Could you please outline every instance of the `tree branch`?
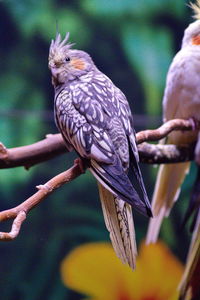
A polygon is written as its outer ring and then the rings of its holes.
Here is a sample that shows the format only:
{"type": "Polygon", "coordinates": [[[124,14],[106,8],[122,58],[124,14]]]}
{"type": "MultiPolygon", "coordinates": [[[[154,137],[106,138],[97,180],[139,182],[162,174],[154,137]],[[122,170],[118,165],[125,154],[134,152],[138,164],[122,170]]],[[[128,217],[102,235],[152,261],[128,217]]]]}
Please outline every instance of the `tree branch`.
{"type": "MultiPolygon", "coordinates": [[[[19,166],[23,166],[27,169],[36,164],[46,161],[59,155],[68,152],[68,150],[65,145],[61,134],[48,134],[45,139],[33,144],[25,146],[14,148],[8,149],[2,144],[0,144],[0,168],[11,168],[19,166]]],[[[169,163],[170,157],[165,154],[169,152],[172,156],[172,147],[178,156],[173,162],[179,162],[193,159],[193,153],[194,148],[188,149],[188,153],[185,160],[184,155],[187,153],[186,148],[183,149],[180,147],[165,145],[153,145],[149,146],[148,151],[153,148],[150,152],[146,152],[147,146],[139,146],[139,151],[142,162],[149,163],[169,163]],[[159,153],[160,160],[157,159],[157,149],[159,153]],[[180,160],[177,158],[180,153],[180,160]]],[[[153,130],[147,130],[139,132],[136,135],[137,144],[141,144],[145,141],[155,141],[159,140],[168,135],[171,131],[176,130],[193,130],[194,123],[190,120],[175,119],[167,122],[157,129],[153,130]]]]}
{"type": "Polygon", "coordinates": [[[178,146],[170,144],[171,145],[163,145],[157,144],[157,145],[146,143],[145,142],[139,145],[138,144],[138,149],[140,160],[141,163],[150,164],[161,164],[176,163],[190,161],[194,159],[194,156],[195,144],[191,144],[190,146],[178,146]]]}
{"type": "MultiPolygon", "coordinates": [[[[187,161],[193,159],[194,155],[194,144],[189,147],[184,146],[166,145],[155,145],[143,143],[145,141],[156,141],[166,136],[173,130],[194,130],[194,125],[193,120],[187,120],[175,119],[177,120],[172,120],[166,123],[157,129],[153,130],[148,130],[142,131],[136,134],[137,144],[142,144],[138,146],[141,161],[147,163],[169,163],[187,161]]],[[[20,166],[28,168],[36,164],[50,159],[58,155],[68,152],[68,150],[65,145],[62,137],[59,133],[53,135],[49,135],[43,140],[31,145],[9,149],[8,149],[2,144],[0,144],[0,168],[10,168],[20,166]]],[[[8,241],[16,238],[19,233],[21,226],[29,211],[37,205],[56,189],[62,185],[74,179],[83,173],[79,165],[75,162],[74,166],[68,170],[56,176],[43,185],[37,186],[38,190],[35,194],[16,207],[0,212],[0,221],[4,221],[10,219],[14,219],[11,230],[10,232],[0,232],[0,240],[8,241]]],[[[199,124],[194,124],[198,126],[195,129],[199,128],[199,124]]]]}
{"type": "Polygon", "coordinates": [[[48,134],[45,139],[30,145],[19,147],[8,149],[0,142],[0,169],[17,167],[19,166],[23,166],[27,169],[36,164],[46,161],[59,155],[68,152],[68,151],[61,135],[62,134],[48,134]]]}
{"type": "Polygon", "coordinates": [[[157,141],[167,136],[170,132],[178,130],[187,131],[194,130],[194,126],[195,128],[195,130],[200,129],[200,122],[195,122],[191,119],[187,120],[181,119],[174,119],[167,122],[162,125],[157,129],[151,130],[145,130],[137,133],[136,136],[137,143],[139,144],[143,142],[150,141],[157,141]]]}

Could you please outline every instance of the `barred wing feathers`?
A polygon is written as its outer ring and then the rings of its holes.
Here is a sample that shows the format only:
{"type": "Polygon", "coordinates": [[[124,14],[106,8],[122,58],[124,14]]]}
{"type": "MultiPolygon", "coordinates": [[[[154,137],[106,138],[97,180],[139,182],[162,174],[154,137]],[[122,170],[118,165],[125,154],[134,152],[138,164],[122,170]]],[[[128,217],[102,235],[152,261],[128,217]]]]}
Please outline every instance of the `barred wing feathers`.
{"type": "Polygon", "coordinates": [[[132,114],[126,98],[124,94],[121,91],[121,90],[116,87],[115,90],[115,96],[117,100],[118,98],[119,104],[120,118],[123,124],[126,134],[128,141],[129,148],[130,164],[134,172],[134,175],[139,184],[139,187],[142,194],[142,201],[144,202],[146,209],[146,214],[151,217],[152,217],[151,207],[146,191],[141,172],[139,166],[139,156],[137,147],[136,143],[134,127],[132,114]]]}
{"type": "Polygon", "coordinates": [[[136,178],[139,183],[139,186],[143,196],[143,202],[144,200],[146,210],[146,214],[150,217],[152,217],[153,216],[150,203],[148,198],[144,183],[140,169],[138,163],[137,157],[135,154],[137,147],[135,143],[130,141],[130,163],[134,171],[134,174],[136,178]]]}
{"type": "Polygon", "coordinates": [[[119,166],[116,164],[109,165],[104,163],[99,164],[99,163],[91,159],[91,163],[90,170],[92,173],[102,185],[116,196],[133,206],[136,210],[144,215],[147,215],[146,205],[142,202],[137,192],[134,188],[125,172],[123,170],[121,165],[119,161],[118,160],[119,166]]]}
{"type": "Polygon", "coordinates": [[[138,155],[133,128],[133,122],[131,112],[125,96],[119,89],[114,86],[110,79],[101,73],[99,73],[89,82],[83,82],[78,84],[73,90],[73,102],[74,106],[81,116],[84,116],[90,129],[90,151],[89,158],[92,158],[91,167],[92,172],[97,179],[101,179],[106,187],[133,206],[142,213],[146,215],[151,215],[150,207],[144,186],[142,178],[138,165],[138,155]],[[136,174],[136,178],[141,186],[141,190],[144,195],[142,201],[124,171],[124,166],[122,166],[122,162],[126,163],[125,171],[129,168],[129,148],[128,143],[130,143],[131,157],[134,157],[133,163],[137,162],[135,168],[136,174]],[[112,127],[117,127],[117,123],[113,123],[115,119],[121,122],[116,130],[120,137],[123,144],[127,144],[127,152],[119,153],[119,145],[115,145],[115,140],[119,139],[119,137],[112,135],[112,127]],[[127,185],[128,193],[125,191],[126,187],[127,185]],[[124,156],[126,156],[126,162],[124,157],[124,156]]]}

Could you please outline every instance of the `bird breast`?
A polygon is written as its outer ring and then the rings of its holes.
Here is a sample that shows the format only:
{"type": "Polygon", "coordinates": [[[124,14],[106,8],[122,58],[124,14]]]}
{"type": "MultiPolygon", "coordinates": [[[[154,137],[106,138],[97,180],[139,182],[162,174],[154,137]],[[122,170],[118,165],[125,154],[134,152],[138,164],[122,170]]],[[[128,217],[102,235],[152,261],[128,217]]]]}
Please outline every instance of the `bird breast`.
{"type": "MultiPolygon", "coordinates": [[[[166,85],[163,102],[164,119],[168,120],[176,118],[181,118],[186,119],[193,118],[200,121],[200,55],[200,51],[194,51],[196,46],[192,46],[187,48],[182,49],[175,57],[171,65],[167,76],[167,80],[166,85]]],[[[171,137],[176,136],[176,138],[179,136],[180,141],[183,142],[188,139],[192,141],[196,139],[197,134],[196,130],[192,132],[171,134],[171,137]]]]}

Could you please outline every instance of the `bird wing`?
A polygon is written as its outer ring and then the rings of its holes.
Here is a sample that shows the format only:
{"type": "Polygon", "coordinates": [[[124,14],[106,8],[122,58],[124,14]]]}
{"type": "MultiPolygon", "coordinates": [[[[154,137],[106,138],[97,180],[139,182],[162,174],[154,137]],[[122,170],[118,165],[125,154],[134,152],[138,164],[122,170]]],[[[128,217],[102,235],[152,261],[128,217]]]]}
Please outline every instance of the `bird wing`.
{"type": "Polygon", "coordinates": [[[112,193],[116,196],[117,196],[124,201],[125,201],[131,205],[139,212],[145,215],[148,215],[147,212],[145,204],[142,202],[137,192],[132,185],[128,177],[121,167],[120,168],[120,172],[119,172],[120,161],[118,161],[119,164],[113,165],[104,164],[96,162],[95,160],[91,160],[90,170],[92,173],[101,184],[112,193]]]}
{"type": "MultiPolygon", "coordinates": [[[[146,203],[142,201],[136,190],[131,183],[121,163],[125,162],[128,169],[129,159],[129,151],[127,137],[132,132],[131,123],[131,113],[126,99],[106,76],[100,74],[90,83],[79,83],[73,91],[74,94],[72,98],[75,109],[86,119],[87,123],[88,131],[83,130],[83,126],[76,135],[79,139],[79,143],[82,144],[82,148],[86,148],[82,141],[90,140],[90,151],[84,155],[91,159],[90,169],[94,176],[108,189],[123,200],[134,206],[138,211],[146,215],[149,215],[149,208],[146,210],[146,203]],[[126,160],[124,162],[124,156],[126,156],[126,160]],[[123,146],[127,143],[127,147],[123,146]]],[[[138,160],[137,148],[134,148],[134,154],[138,160]]],[[[139,172],[137,179],[142,176],[139,172]]]]}
{"type": "Polygon", "coordinates": [[[138,151],[136,143],[134,127],[132,114],[129,106],[125,96],[118,88],[116,88],[115,95],[115,97],[119,100],[120,106],[120,114],[119,116],[123,124],[126,134],[128,141],[130,159],[130,163],[133,170],[134,175],[136,179],[139,184],[139,188],[142,194],[141,198],[145,205],[147,214],[148,216],[152,216],[151,207],[147,194],[142,176],[139,166],[139,158],[138,151]]]}

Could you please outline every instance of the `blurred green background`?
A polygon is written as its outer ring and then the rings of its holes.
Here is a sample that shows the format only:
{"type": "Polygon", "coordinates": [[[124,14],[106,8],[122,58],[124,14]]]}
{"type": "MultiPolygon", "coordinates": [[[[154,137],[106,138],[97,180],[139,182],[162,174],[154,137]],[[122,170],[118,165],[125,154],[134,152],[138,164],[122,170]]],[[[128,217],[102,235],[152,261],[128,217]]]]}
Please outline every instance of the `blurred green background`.
{"type": "MultiPolygon", "coordinates": [[[[44,138],[45,134],[57,132],[53,118],[53,97],[54,93],[51,83],[50,73],[47,66],[49,45],[56,32],[56,20],[58,21],[59,31],[64,35],[66,31],[70,31],[70,41],[76,43],[76,48],[86,50],[93,58],[100,70],[107,74],[126,95],[134,113],[136,131],[157,126],[161,123],[161,104],[166,74],[171,60],[180,47],[184,29],[192,21],[190,9],[183,0],[81,0],[51,0],[47,1],[27,0],[0,0],[0,139],[8,148],[29,144],[44,138]]],[[[67,289],[61,282],[59,269],[61,261],[66,254],[76,246],[88,242],[110,240],[103,219],[95,181],[88,172],[86,174],[58,190],[31,212],[23,225],[19,237],[14,241],[8,243],[0,242],[0,298],[8,300],[33,300],[46,299],[51,300],[80,299],[79,295],[67,289]]],[[[53,176],[71,166],[76,155],[68,154],[31,168],[28,172],[21,168],[0,171],[0,209],[4,210],[17,205],[36,191],[35,186],[44,183],[53,176]]],[[[183,187],[180,199],[172,213],[171,218],[165,221],[161,234],[162,239],[166,242],[181,260],[185,260],[190,237],[187,228],[181,228],[181,219],[186,208],[192,184],[195,177],[195,165],[192,170],[183,187]]],[[[152,166],[141,165],[148,193],[151,198],[155,179],[156,169],[152,166]]],[[[145,235],[148,219],[135,214],[135,220],[138,243],[145,235]]],[[[10,223],[2,224],[0,230],[8,230],[10,223]]]]}

